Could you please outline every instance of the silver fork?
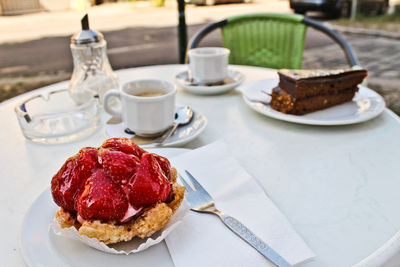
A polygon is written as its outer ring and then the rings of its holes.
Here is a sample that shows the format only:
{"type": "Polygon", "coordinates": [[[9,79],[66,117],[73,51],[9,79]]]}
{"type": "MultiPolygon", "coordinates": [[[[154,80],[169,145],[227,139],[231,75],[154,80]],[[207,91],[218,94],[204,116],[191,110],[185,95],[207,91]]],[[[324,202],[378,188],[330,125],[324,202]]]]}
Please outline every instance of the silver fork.
{"type": "Polygon", "coordinates": [[[217,215],[227,227],[249,244],[265,257],[275,264],[280,267],[289,267],[293,266],[289,263],[263,241],[259,238],[240,222],[234,218],[228,215],[226,215],[215,207],[215,201],[193,176],[185,169],[187,176],[193,185],[193,187],[179,174],[180,178],[187,190],[186,197],[193,211],[205,213],[209,213],[217,215]]]}

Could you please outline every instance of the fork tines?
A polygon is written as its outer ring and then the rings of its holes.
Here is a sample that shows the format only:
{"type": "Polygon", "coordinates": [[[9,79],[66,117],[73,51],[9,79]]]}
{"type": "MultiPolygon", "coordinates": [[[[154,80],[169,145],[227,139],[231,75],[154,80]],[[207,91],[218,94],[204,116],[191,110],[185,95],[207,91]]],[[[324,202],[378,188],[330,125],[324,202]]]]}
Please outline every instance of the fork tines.
{"type": "Polygon", "coordinates": [[[179,177],[183,183],[187,190],[187,198],[189,202],[194,202],[191,200],[196,200],[196,202],[200,201],[208,202],[213,201],[213,199],[210,195],[203,187],[193,176],[189,171],[185,170],[185,172],[189,180],[192,185],[190,185],[186,179],[181,175],[179,173],[179,177]]]}
{"type": "MultiPolygon", "coordinates": [[[[207,195],[211,197],[208,193],[203,187],[194,177],[189,171],[185,170],[185,172],[190,181],[193,185],[195,190],[200,191],[202,193],[207,195]]],[[[192,188],[193,190],[193,187],[192,188]]]]}
{"type": "Polygon", "coordinates": [[[182,175],[178,173],[178,175],[180,179],[186,188],[186,189],[188,192],[192,192],[193,190],[192,186],[188,184],[188,182],[184,179],[182,175]]]}

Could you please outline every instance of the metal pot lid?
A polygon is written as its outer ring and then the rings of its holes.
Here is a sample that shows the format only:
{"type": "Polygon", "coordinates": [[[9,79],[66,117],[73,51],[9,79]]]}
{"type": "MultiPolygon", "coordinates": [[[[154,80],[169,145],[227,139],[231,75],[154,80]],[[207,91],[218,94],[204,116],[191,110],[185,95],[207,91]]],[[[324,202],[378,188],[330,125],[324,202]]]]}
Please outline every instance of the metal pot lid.
{"type": "Polygon", "coordinates": [[[99,32],[90,29],[89,27],[88,14],[87,14],[82,18],[81,23],[82,27],[82,31],[78,33],[73,35],[71,38],[71,43],[79,45],[84,44],[88,44],[101,42],[104,38],[102,34],[99,32]]]}

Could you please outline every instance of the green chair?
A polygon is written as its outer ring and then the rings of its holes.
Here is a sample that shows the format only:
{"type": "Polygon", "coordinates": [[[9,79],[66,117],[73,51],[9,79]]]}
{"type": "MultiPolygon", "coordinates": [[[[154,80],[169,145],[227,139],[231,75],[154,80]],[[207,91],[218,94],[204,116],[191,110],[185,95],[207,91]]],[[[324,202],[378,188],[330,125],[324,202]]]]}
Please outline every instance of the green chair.
{"type": "Polygon", "coordinates": [[[188,49],[195,48],[204,37],[211,32],[219,28],[221,29],[222,35],[223,46],[231,50],[229,61],[230,64],[257,66],[278,69],[284,68],[293,69],[300,69],[302,65],[303,54],[306,31],[307,27],[311,27],[320,31],[332,38],[335,42],[339,44],[346,56],[348,63],[351,67],[358,67],[358,62],[350,47],[343,37],[335,31],[321,23],[301,15],[293,14],[259,13],[261,14],[252,14],[230,17],[221,21],[214,23],[208,25],[199,31],[189,42],[188,49]]]}

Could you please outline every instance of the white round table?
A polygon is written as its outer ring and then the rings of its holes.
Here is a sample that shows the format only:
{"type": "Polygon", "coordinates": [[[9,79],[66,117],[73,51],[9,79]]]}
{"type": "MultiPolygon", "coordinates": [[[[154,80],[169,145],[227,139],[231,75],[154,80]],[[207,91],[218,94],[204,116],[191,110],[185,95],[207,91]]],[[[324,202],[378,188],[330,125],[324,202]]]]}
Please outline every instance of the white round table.
{"type": "MultiPolygon", "coordinates": [[[[216,96],[198,96],[187,93],[180,88],[177,95],[177,104],[191,106],[206,116],[209,123],[203,134],[188,144],[186,148],[196,148],[221,139],[228,144],[234,157],[238,159],[248,172],[260,181],[268,195],[286,216],[306,242],[317,255],[314,261],[304,264],[304,266],[348,266],[356,263],[377,249],[400,228],[400,212],[398,212],[400,183],[399,165],[400,153],[400,119],[387,108],[379,117],[367,122],[353,125],[324,127],[295,124],[271,119],[255,112],[247,107],[238,91],[216,96]]],[[[107,138],[103,126],[94,134],[82,140],[62,145],[43,145],[27,141],[22,135],[13,109],[18,101],[42,90],[66,88],[69,83],[61,82],[3,102],[0,106],[0,138],[1,142],[0,165],[1,184],[0,189],[0,205],[2,213],[0,223],[1,235],[0,250],[1,266],[24,266],[19,244],[20,230],[24,215],[31,204],[42,191],[49,186],[52,176],[69,156],[74,154],[83,146],[98,146],[107,138]]],[[[116,72],[122,83],[135,79],[156,78],[173,81],[175,74],[188,68],[183,65],[164,65],[121,70],[116,72]]],[[[231,67],[247,76],[245,82],[277,76],[275,71],[261,68],[238,66],[231,67]]],[[[153,248],[166,257],[158,262],[164,266],[173,266],[165,245],[153,248]]]]}

